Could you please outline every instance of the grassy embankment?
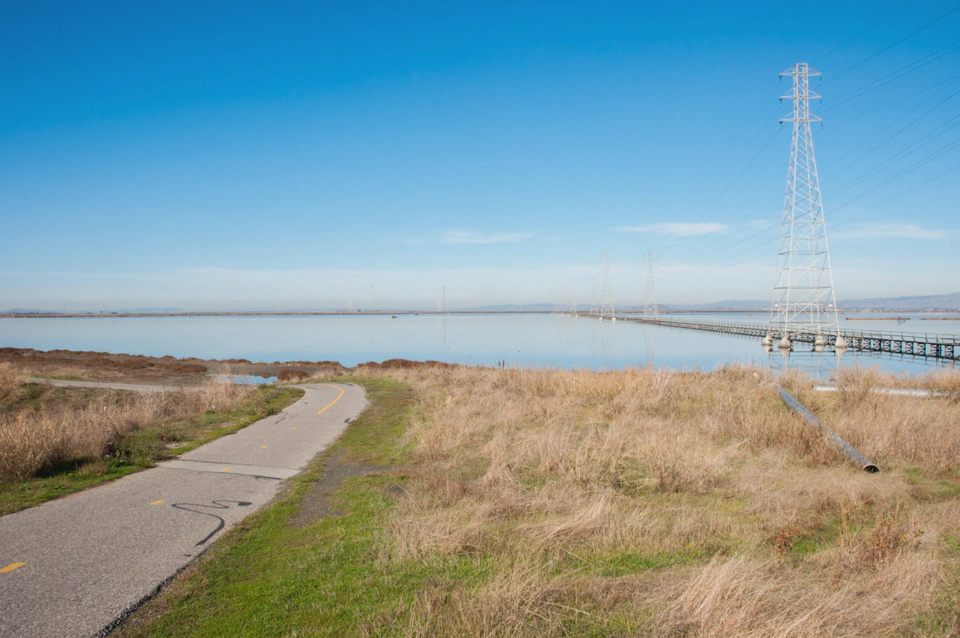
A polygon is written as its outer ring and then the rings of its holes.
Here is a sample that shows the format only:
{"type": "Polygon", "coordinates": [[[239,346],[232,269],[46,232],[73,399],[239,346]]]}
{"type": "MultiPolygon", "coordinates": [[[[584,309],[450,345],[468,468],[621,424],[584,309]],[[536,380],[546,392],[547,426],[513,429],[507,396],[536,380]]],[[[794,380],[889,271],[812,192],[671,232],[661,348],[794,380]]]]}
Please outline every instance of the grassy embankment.
{"type": "MultiPolygon", "coordinates": [[[[960,631],[960,406],[958,398],[907,399],[870,392],[875,385],[906,382],[868,373],[844,372],[840,394],[817,394],[808,380],[795,376],[782,381],[805,404],[884,470],[872,476],[852,468],[819,434],[782,406],[763,371],[737,367],[712,373],[523,371],[424,366],[393,370],[356,370],[393,377],[359,377],[374,404],[308,474],[295,479],[289,495],[244,523],[135,616],[121,633],[148,636],[465,635],[862,636],[891,635],[957,636],[960,631]],[[380,464],[386,471],[350,478],[318,508],[316,485],[328,486],[345,464],[366,469],[380,464]]],[[[958,375],[942,374],[909,383],[957,392],[958,375]]]]}
{"type": "Polygon", "coordinates": [[[60,388],[28,382],[24,373],[7,364],[0,364],[0,514],[6,514],[150,467],[157,461],[180,454],[278,411],[303,394],[294,389],[241,387],[220,383],[209,383],[197,389],[162,392],[134,392],[80,388],[60,388]]]}

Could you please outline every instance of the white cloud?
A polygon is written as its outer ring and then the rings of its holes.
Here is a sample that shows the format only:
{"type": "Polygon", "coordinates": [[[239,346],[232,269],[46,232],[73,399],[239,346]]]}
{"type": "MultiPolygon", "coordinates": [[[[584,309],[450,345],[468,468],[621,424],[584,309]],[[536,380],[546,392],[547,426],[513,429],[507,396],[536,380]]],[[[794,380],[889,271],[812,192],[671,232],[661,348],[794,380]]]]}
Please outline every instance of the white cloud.
{"type": "Polygon", "coordinates": [[[673,223],[661,223],[642,226],[625,226],[617,228],[616,230],[627,232],[641,232],[670,235],[680,237],[705,235],[717,233],[725,231],[728,227],[724,224],[716,223],[691,223],[675,222],[673,223]]]}
{"type": "Polygon", "coordinates": [[[920,239],[935,240],[946,239],[955,235],[954,231],[924,229],[916,224],[886,223],[871,225],[865,225],[855,229],[834,234],[833,238],[856,239],[920,239]]]}
{"type": "Polygon", "coordinates": [[[518,243],[532,237],[533,233],[512,233],[500,232],[483,234],[476,231],[468,230],[455,229],[444,231],[441,240],[442,244],[483,244],[506,243],[518,243]]]}

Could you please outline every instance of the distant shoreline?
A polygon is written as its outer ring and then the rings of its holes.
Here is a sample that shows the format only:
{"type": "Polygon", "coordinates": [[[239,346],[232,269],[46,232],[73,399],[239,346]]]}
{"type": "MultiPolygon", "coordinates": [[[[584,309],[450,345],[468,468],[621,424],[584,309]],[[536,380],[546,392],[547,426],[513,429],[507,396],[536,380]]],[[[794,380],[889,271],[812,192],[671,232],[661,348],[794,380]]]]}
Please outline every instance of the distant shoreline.
{"type": "MultiPolygon", "coordinates": [[[[534,310],[465,310],[461,311],[399,310],[371,311],[290,311],[286,312],[266,311],[208,312],[160,312],[138,313],[131,312],[65,313],[48,312],[44,313],[0,313],[0,319],[45,319],[68,318],[148,318],[171,317],[300,317],[323,316],[375,317],[390,316],[446,316],[469,315],[542,315],[559,314],[570,315],[570,311],[534,310]]],[[[712,309],[690,310],[676,310],[660,309],[661,315],[712,314],[760,314],[769,313],[770,309],[740,310],[720,310],[712,309]]],[[[924,310],[892,310],[909,316],[924,313],[953,313],[945,317],[899,317],[923,320],[960,320],[960,310],[928,309],[924,310]]],[[[891,312],[891,309],[884,310],[872,309],[842,309],[838,314],[891,312]]],[[[896,320],[898,317],[845,317],[849,320],[896,320]]],[[[631,315],[642,314],[642,309],[629,309],[617,312],[616,315],[631,315]]],[[[580,310],[577,315],[587,315],[590,311],[580,310]]]]}

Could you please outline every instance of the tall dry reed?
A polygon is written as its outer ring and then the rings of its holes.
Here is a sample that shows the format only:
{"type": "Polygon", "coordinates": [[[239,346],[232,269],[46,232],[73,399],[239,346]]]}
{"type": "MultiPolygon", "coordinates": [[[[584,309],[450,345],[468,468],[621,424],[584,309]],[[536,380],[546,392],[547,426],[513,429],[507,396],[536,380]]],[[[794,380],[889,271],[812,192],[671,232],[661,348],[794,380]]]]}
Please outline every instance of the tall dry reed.
{"type": "Polygon", "coordinates": [[[27,382],[28,378],[23,372],[7,363],[0,363],[0,403],[15,400],[21,392],[22,385],[27,382]]]}
{"type": "MultiPolygon", "coordinates": [[[[884,470],[869,476],[850,466],[821,434],[783,407],[765,370],[734,366],[710,373],[679,373],[645,369],[611,372],[437,368],[378,370],[416,386],[422,399],[407,440],[416,450],[407,485],[387,519],[382,569],[408,560],[437,565],[466,556],[485,561],[491,574],[479,587],[444,581],[419,592],[403,624],[406,635],[564,635],[588,630],[601,636],[625,625],[640,634],[723,636],[887,635],[914,631],[931,615],[960,579],[955,541],[960,537],[960,473],[960,403],[949,398],[911,399],[870,392],[877,383],[906,382],[869,372],[841,379],[846,389],[838,394],[815,393],[811,381],[795,374],[779,381],[884,470]]],[[[953,388],[953,375],[905,380],[923,387],[953,388]]]]}
{"type": "MultiPolygon", "coordinates": [[[[16,411],[0,416],[0,480],[18,480],[32,476],[42,470],[85,458],[98,459],[109,453],[116,441],[140,428],[192,418],[209,409],[233,409],[251,393],[251,388],[224,383],[208,383],[198,388],[163,392],[122,393],[106,390],[95,393],[85,404],[16,411]]],[[[5,379],[0,368],[0,384],[5,379]]]]}

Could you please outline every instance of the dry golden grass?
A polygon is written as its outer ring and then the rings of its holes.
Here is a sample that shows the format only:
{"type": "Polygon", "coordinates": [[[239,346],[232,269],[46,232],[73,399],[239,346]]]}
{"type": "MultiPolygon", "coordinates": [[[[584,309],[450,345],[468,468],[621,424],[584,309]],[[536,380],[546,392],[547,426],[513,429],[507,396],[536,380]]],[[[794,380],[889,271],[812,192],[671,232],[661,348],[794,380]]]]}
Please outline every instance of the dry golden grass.
{"type": "MultiPolygon", "coordinates": [[[[222,383],[208,383],[197,389],[162,392],[120,393],[107,390],[94,392],[80,402],[15,406],[0,414],[0,480],[18,480],[32,476],[42,470],[80,459],[98,459],[109,453],[114,443],[137,429],[168,421],[187,419],[214,408],[230,410],[250,395],[251,388],[222,383]]],[[[0,402],[13,402],[21,395],[25,376],[4,365],[0,367],[0,402]]]]}
{"type": "Polygon", "coordinates": [[[921,379],[896,379],[869,370],[846,373],[837,394],[815,393],[809,380],[794,374],[778,381],[884,471],[870,476],[849,465],[819,433],[783,407],[765,371],[734,366],[711,373],[676,373],[645,369],[609,372],[420,367],[375,370],[412,384],[422,397],[409,439],[417,461],[405,470],[405,494],[389,512],[380,564],[385,571],[402,562],[475,561],[486,575],[482,583],[438,582],[419,592],[397,625],[405,635],[544,635],[795,636],[958,635],[960,602],[960,402],[950,398],[922,399],[895,397],[869,392],[876,385],[914,385],[952,391],[960,387],[959,375],[940,373],[921,379]]]}
{"type": "Polygon", "coordinates": [[[5,363],[0,363],[0,402],[5,402],[14,400],[18,398],[21,392],[22,385],[27,382],[28,377],[17,368],[5,363]]]}

